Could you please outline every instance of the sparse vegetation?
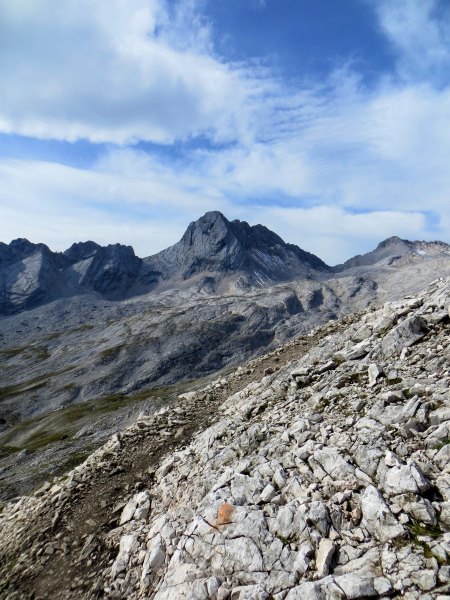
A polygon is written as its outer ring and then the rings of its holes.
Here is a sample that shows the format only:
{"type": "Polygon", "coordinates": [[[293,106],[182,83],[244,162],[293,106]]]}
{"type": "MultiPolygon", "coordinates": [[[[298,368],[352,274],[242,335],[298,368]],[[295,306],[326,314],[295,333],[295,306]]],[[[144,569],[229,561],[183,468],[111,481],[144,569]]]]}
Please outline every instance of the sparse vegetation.
{"type": "Polygon", "coordinates": [[[402,378],[398,377],[397,378],[389,379],[387,380],[387,384],[390,385],[394,385],[398,384],[402,382],[402,378]]]}
{"type": "Polygon", "coordinates": [[[24,382],[7,386],[0,388],[0,401],[6,398],[18,395],[44,387],[48,384],[50,379],[75,368],[74,366],[69,366],[62,370],[43,374],[42,375],[31,379],[24,382]]]}
{"type": "Polygon", "coordinates": [[[45,346],[39,346],[41,347],[32,348],[35,353],[36,357],[40,360],[44,360],[48,359],[51,355],[47,347],[45,346]]]}
{"type": "Polygon", "coordinates": [[[27,349],[27,347],[15,347],[17,348],[13,348],[0,351],[0,358],[3,359],[7,360],[11,358],[19,355],[27,349]]]}
{"type": "Polygon", "coordinates": [[[446,446],[446,445],[450,445],[450,438],[447,438],[442,440],[434,446],[435,451],[436,450],[439,450],[446,446]]]}
{"type": "Polygon", "coordinates": [[[425,525],[420,523],[416,521],[413,521],[409,528],[411,536],[415,541],[419,537],[424,536],[433,538],[437,538],[441,535],[441,531],[437,526],[429,525],[425,525]]]}
{"type": "Polygon", "coordinates": [[[345,387],[349,385],[359,384],[365,382],[367,379],[367,374],[362,371],[358,372],[354,372],[342,377],[339,382],[336,386],[338,388],[345,387]]]}
{"type": "Polygon", "coordinates": [[[72,329],[67,333],[73,333],[83,331],[91,330],[95,328],[95,326],[91,324],[84,324],[72,329]]]}
{"type": "Polygon", "coordinates": [[[275,534],[275,537],[281,541],[283,545],[288,545],[294,542],[294,536],[292,536],[288,538],[278,534],[275,534]]]}
{"type": "Polygon", "coordinates": [[[42,416],[35,417],[18,423],[0,435],[0,452],[5,456],[24,449],[35,451],[50,444],[71,439],[76,432],[84,425],[92,422],[95,417],[113,412],[125,406],[131,406],[152,397],[156,398],[166,395],[171,388],[144,389],[131,394],[112,394],[103,396],[88,403],[82,403],[69,406],[42,416]]]}
{"type": "Polygon", "coordinates": [[[116,359],[122,349],[123,347],[124,349],[125,344],[119,344],[119,345],[103,350],[100,354],[101,361],[103,364],[111,362],[116,359]]]}

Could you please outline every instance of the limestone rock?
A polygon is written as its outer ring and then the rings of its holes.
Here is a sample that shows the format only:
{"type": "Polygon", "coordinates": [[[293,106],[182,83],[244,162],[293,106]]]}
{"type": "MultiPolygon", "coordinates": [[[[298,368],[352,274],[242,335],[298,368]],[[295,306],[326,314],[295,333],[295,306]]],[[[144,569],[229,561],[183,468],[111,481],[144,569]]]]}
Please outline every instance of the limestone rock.
{"type": "Polygon", "coordinates": [[[386,542],[404,535],[405,531],[403,527],[395,518],[391,512],[379,491],[373,486],[368,486],[365,490],[361,498],[361,505],[363,517],[362,523],[372,535],[382,542],[386,542]]]}

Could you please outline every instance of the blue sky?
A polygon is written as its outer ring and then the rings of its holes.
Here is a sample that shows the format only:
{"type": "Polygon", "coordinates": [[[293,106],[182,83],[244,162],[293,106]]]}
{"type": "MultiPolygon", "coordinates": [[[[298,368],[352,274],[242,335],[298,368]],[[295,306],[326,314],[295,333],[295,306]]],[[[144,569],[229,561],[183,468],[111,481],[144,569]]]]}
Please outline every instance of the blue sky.
{"type": "Polygon", "coordinates": [[[14,0],[0,0],[0,239],[6,242],[19,236],[42,242],[61,250],[78,240],[132,244],[139,256],[147,256],[178,240],[189,222],[209,210],[220,210],[228,217],[267,225],[288,240],[334,264],[371,248],[391,234],[411,239],[450,239],[450,4],[440,0],[110,0],[14,0]]]}

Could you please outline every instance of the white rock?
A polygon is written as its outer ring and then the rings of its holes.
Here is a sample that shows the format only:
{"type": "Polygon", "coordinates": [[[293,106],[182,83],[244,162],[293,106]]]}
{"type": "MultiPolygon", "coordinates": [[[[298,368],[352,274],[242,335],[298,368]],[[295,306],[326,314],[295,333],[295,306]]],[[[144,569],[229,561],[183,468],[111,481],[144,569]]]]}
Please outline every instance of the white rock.
{"type": "Polygon", "coordinates": [[[436,586],[436,573],[432,570],[421,570],[423,571],[416,572],[411,574],[411,580],[418,585],[419,588],[423,591],[428,591],[432,589],[436,586]]]}
{"type": "Polygon", "coordinates": [[[318,550],[316,556],[316,566],[317,576],[319,579],[324,577],[329,574],[330,567],[332,558],[335,551],[335,544],[329,539],[322,539],[319,544],[318,550]]]}
{"type": "Polygon", "coordinates": [[[410,492],[415,493],[422,493],[431,487],[429,483],[415,463],[412,462],[408,465],[402,465],[393,467],[388,469],[382,482],[383,488],[389,495],[396,495],[410,492]]]}
{"type": "Polygon", "coordinates": [[[142,491],[133,497],[127,504],[124,508],[121,515],[120,522],[120,526],[134,519],[146,519],[148,515],[150,507],[150,497],[148,491],[142,491]]]}
{"type": "Polygon", "coordinates": [[[368,486],[362,495],[361,500],[361,506],[363,517],[362,524],[370,533],[383,543],[404,535],[405,531],[403,527],[395,518],[391,512],[379,491],[373,486],[368,486]]]}
{"type": "Polygon", "coordinates": [[[144,560],[141,579],[144,580],[152,572],[160,568],[164,563],[166,555],[166,546],[164,541],[160,534],[149,543],[149,548],[144,560]]]}
{"type": "Polygon", "coordinates": [[[376,385],[379,376],[383,373],[383,369],[377,364],[373,363],[369,365],[368,373],[369,381],[369,387],[372,387],[376,385]]]}
{"type": "Polygon", "coordinates": [[[276,490],[275,489],[271,484],[267,484],[267,485],[262,491],[260,495],[262,501],[267,503],[271,501],[277,494],[276,490]]]}
{"type": "Polygon", "coordinates": [[[137,534],[129,534],[122,537],[120,541],[120,546],[118,555],[112,566],[111,575],[112,579],[114,579],[121,573],[126,570],[131,554],[132,554],[137,543],[137,534]]]}

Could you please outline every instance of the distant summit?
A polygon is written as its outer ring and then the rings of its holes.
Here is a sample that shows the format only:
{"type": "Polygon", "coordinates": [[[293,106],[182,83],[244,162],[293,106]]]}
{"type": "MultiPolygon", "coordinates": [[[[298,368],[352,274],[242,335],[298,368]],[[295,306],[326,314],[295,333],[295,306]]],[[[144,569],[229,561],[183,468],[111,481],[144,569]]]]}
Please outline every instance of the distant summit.
{"type": "Polygon", "coordinates": [[[372,251],[362,255],[358,255],[348,260],[341,265],[337,265],[334,269],[337,273],[349,269],[374,265],[381,263],[390,264],[408,255],[431,256],[445,252],[450,252],[450,245],[443,242],[437,241],[428,242],[422,241],[411,241],[403,239],[397,236],[392,236],[379,243],[377,247],[372,251]]]}
{"type": "Polygon", "coordinates": [[[298,278],[312,278],[330,272],[331,268],[318,258],[294,245],[285,243],[278,235],[261,225],[250,226],[247,222],[236,220],[230,222],[218,211],[208,212],[198,220],[190,224],[179,243],[144,261],[156,271],[160,271],[162,279],[178,278],[184,280],[206,273],[214,275],[218,281],[231,276],[240,276],[247,285],[266,285],[298,278]]]}

